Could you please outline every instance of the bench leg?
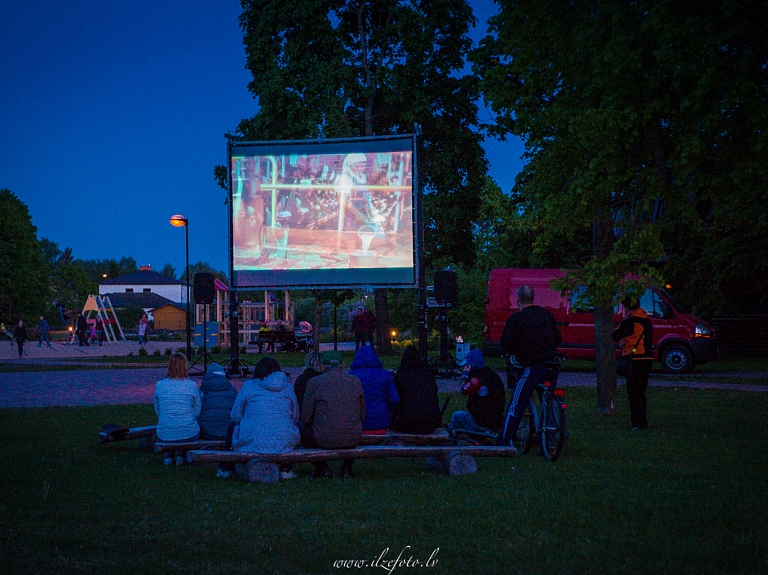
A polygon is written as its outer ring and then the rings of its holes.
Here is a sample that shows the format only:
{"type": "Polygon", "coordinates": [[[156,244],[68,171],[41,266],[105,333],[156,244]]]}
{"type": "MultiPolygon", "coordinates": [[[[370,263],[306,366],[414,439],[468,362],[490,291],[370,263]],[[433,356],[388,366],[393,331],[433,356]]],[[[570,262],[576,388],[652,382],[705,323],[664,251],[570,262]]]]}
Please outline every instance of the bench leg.
{"type": "Polygon", "coordinates": [[[473,474],[477,472],[477,464],[473,456],[457,452],[452,451],[441,457],[430,457],[426,458],[426,464],[428,469],[454,476],[473,474]]]}
{"type": "Polygon", "coordinates": [[[252,483],[274,483],[279,481],[280,477],[280,473],[278,464],[265,460],[254,459],[249,461],[245,464],[241,463],[236,463],[236,473],[245,480],[252,483]]]}

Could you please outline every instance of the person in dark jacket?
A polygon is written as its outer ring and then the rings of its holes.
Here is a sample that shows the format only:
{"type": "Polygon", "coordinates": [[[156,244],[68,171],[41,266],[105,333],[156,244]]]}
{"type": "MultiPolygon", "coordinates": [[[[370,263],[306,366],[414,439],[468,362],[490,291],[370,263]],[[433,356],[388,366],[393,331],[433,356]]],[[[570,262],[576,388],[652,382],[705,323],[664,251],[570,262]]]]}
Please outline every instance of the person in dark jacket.
{"type": "Polygon", "coordinates": [[[294,385],[294,389],[299,407],[303,405],[303,400],[306,389],[307,383],[311,378],[322,374],[322,355],[317,352],[310,352],[305,357],[305,369],[296,379],[294,385]]]}
{"type": "Polygon", "coordinates": [[[622,303],[627,313],[626,317],[612,334],[612,339],[621,344],[621,356],[632,356],[632,366],[626,376],[627,389],[630,411],[631,426],[632,430],[648,429],[646,392],[653,359],[653,326],[646,311],[639,307],[638,299],[630,296],[623,299],[622,303]]]}
{"type": "Polygon", "coordinates": [[[14,329],[13,336],[17,344],[18,349],[19,357],[23,357],[23,347],[25,342],[27,338],[27,332],[23,320],[19,320],[18,325],[14,329]]]}
{"type": "Polygon", "coordinates": [[[79,346],[88,346],[87,337],[87,323],[86,319],[82,314],[82,312],[78,312],[76,323],[76,332],[79,346]]]}
{"type": "MultiPolygon", "coordinates": [[[[301,410],[301,419],[304,425],[302,433],[302,443],[308,447],[317,447],[325,449],[350,449],[359,445],[362,432],[362,424],[366,415],[366,408],[362,385],[358,378],[345,372],[343,358],[337,351],[327,351],[322,356],[323,374],[310,379],[307,385],[301,410]]],[[[327,463],[323,461],[315,464],[314,477],[331,477],[332,473],[327,463]]],[[[353,460],[345,459],[341,471],[342,477],[350,478],[354,477],[353,460]]]]}
{"type": "Polygon", "coordinates": [[[416,434],[428,434],[442,426],[442,417],[439,405],[437,384],[433,371],[422,359],[417,349],[410,345],[405,351],[394,377],[395,386],[400,397],[399,403],[395,406],[390,427],[394,431],[416,434]]]}
{"type": "MultiPolygon", "coordinates": [[[[523,285],[516,291],[516,300],[519,311],[510,315],[506,322],[501,339],[503,352],[515,357],[516,363],[522,368],[513,388],[509,380],[507,384],[514,391],[508,407],[497,445],[510,446],[512,439],[516,435],[520,420],[537,385],[545,383],[548,363],[557,361],[557,347],[561,341],[561,336],[554,317],[552,313],[540,306],[534,305],[534,289],[527,285],[523,285]]],[[[551,382],[556,383],[556,374],[551,382]]]]}
{"type": "Polygon", "coordinates": [[[202,393],[202,406],[198,421],[201,431],[200,438],[208,440],[224,439],[231,424],[231,413],[237,394],[237,390],[226,377],[224,368],[218,364],[214,363],[209,365],[203,377],[200,389],[202,393]]]}
{"type": "Polygon", "coordinates": [[[466,356],[464,370],[460,385],[460,393],[467,396],[467,411],[457,411],[453,414],[451,424],[455,429],[465,429],[469,431],[498,431],[502,425],[505,400],[505,391],[503,382],[496,372],[486,365],[482,352],[478,349],[473,349],[466,356]]]}
{"type": "Polygon", "coordinates": [[[366,409],[366,415],[363,425],[363,431],[380,430],[386,430],[390,425],[392,412],[400,398],[391,372],[383,368],[380,360],[373,347],[364,345],[357,352],[350,367],[350,374],[356,377],[361,381],[364,393],[366,409]]]}

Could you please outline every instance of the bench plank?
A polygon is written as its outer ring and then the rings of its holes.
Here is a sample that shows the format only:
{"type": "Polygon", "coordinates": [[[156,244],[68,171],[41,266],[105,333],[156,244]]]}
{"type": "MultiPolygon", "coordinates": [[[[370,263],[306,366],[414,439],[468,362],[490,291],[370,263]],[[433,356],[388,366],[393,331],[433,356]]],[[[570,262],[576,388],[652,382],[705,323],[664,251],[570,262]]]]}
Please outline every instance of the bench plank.
{"type": "Polygon", "coordinates": [[[154,452],[159,454],[159,453],[180,451],[185,452],[191,450],[223,450],[225,445],[225,440],[199,440],[184,442],[164,442],[157,439],[154,443],[154,452]]]}
{"type": "Polygon", "coordinates": [[[245,462],[255,459],[271,461],[279,464],[310,463],[334,460],[355,459],[368,459],[398,457],[446,457],[452,454],[462,454],[474,457],[511,457],[516,455],[517,451],[513,447],[481,446],[365,446],[352,449],[300,449],[278,454],[268,454],[249,452],[206,450],[187,450],[187,460],[192,463],[205,462],[226,462],[230,463],[245,462]]]}
{"type": "Polygon", "coordinates": [[[412,434],[390,431],[384,434],[378,435],[369,435],[363,434],[360,444],[361,446],[384,445],[452,445],[452,439],[446,430],[440,429],[432,433],[423,435],[417,434],[412,434]]]}

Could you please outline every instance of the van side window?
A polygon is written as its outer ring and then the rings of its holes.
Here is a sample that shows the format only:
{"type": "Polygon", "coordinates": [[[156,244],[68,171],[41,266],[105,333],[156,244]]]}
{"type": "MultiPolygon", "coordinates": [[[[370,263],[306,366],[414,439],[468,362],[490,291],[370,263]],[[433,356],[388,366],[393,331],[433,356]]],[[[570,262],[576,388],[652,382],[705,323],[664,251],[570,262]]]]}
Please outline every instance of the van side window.
{"type": "Polygon", "coordinates": [[[650,317],[657,318],[664,318],[665,316],[666,303],[662,299],[654,290],[648,288],[645,293],[641,298],[640,303],[640,307],[646,311],[650,317]]]}
{"type": "MultiPolygon", "coordinates": [[[[591,297],[585,296],[586,288],[585,286],[579,286],[570,292],[570,313],[594,313],[594,305],[591,297]]],[[[614,305],[614,314],[618,314],[619,310],[619,306],[618,303],[614,305]]]]}
{"type": "Polygon", "coordinates": [[[584,286],[578,286],[571,291],[570,300],[570,309],[572,313],[594,313],[594,306],[591,298],[585,297],[586,287],[584,286]]]}

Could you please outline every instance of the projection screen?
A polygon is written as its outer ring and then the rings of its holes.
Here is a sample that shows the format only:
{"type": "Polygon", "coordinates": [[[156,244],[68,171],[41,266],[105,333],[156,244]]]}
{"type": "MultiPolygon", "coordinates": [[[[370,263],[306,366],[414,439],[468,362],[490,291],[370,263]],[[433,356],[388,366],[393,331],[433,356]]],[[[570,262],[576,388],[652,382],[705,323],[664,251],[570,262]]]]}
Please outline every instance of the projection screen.
{"type": "Polygon", "coordinates": [[[289,287],[306,288],[372,286],[415,287],[417,282],[416,229],[421,216],[417,212],[413,187],[416,175],[414,165],[414,139],[411,135],[340,140],[273,142],[230,142],[229,147],[232,281],[235,288],[289,287]]]}

